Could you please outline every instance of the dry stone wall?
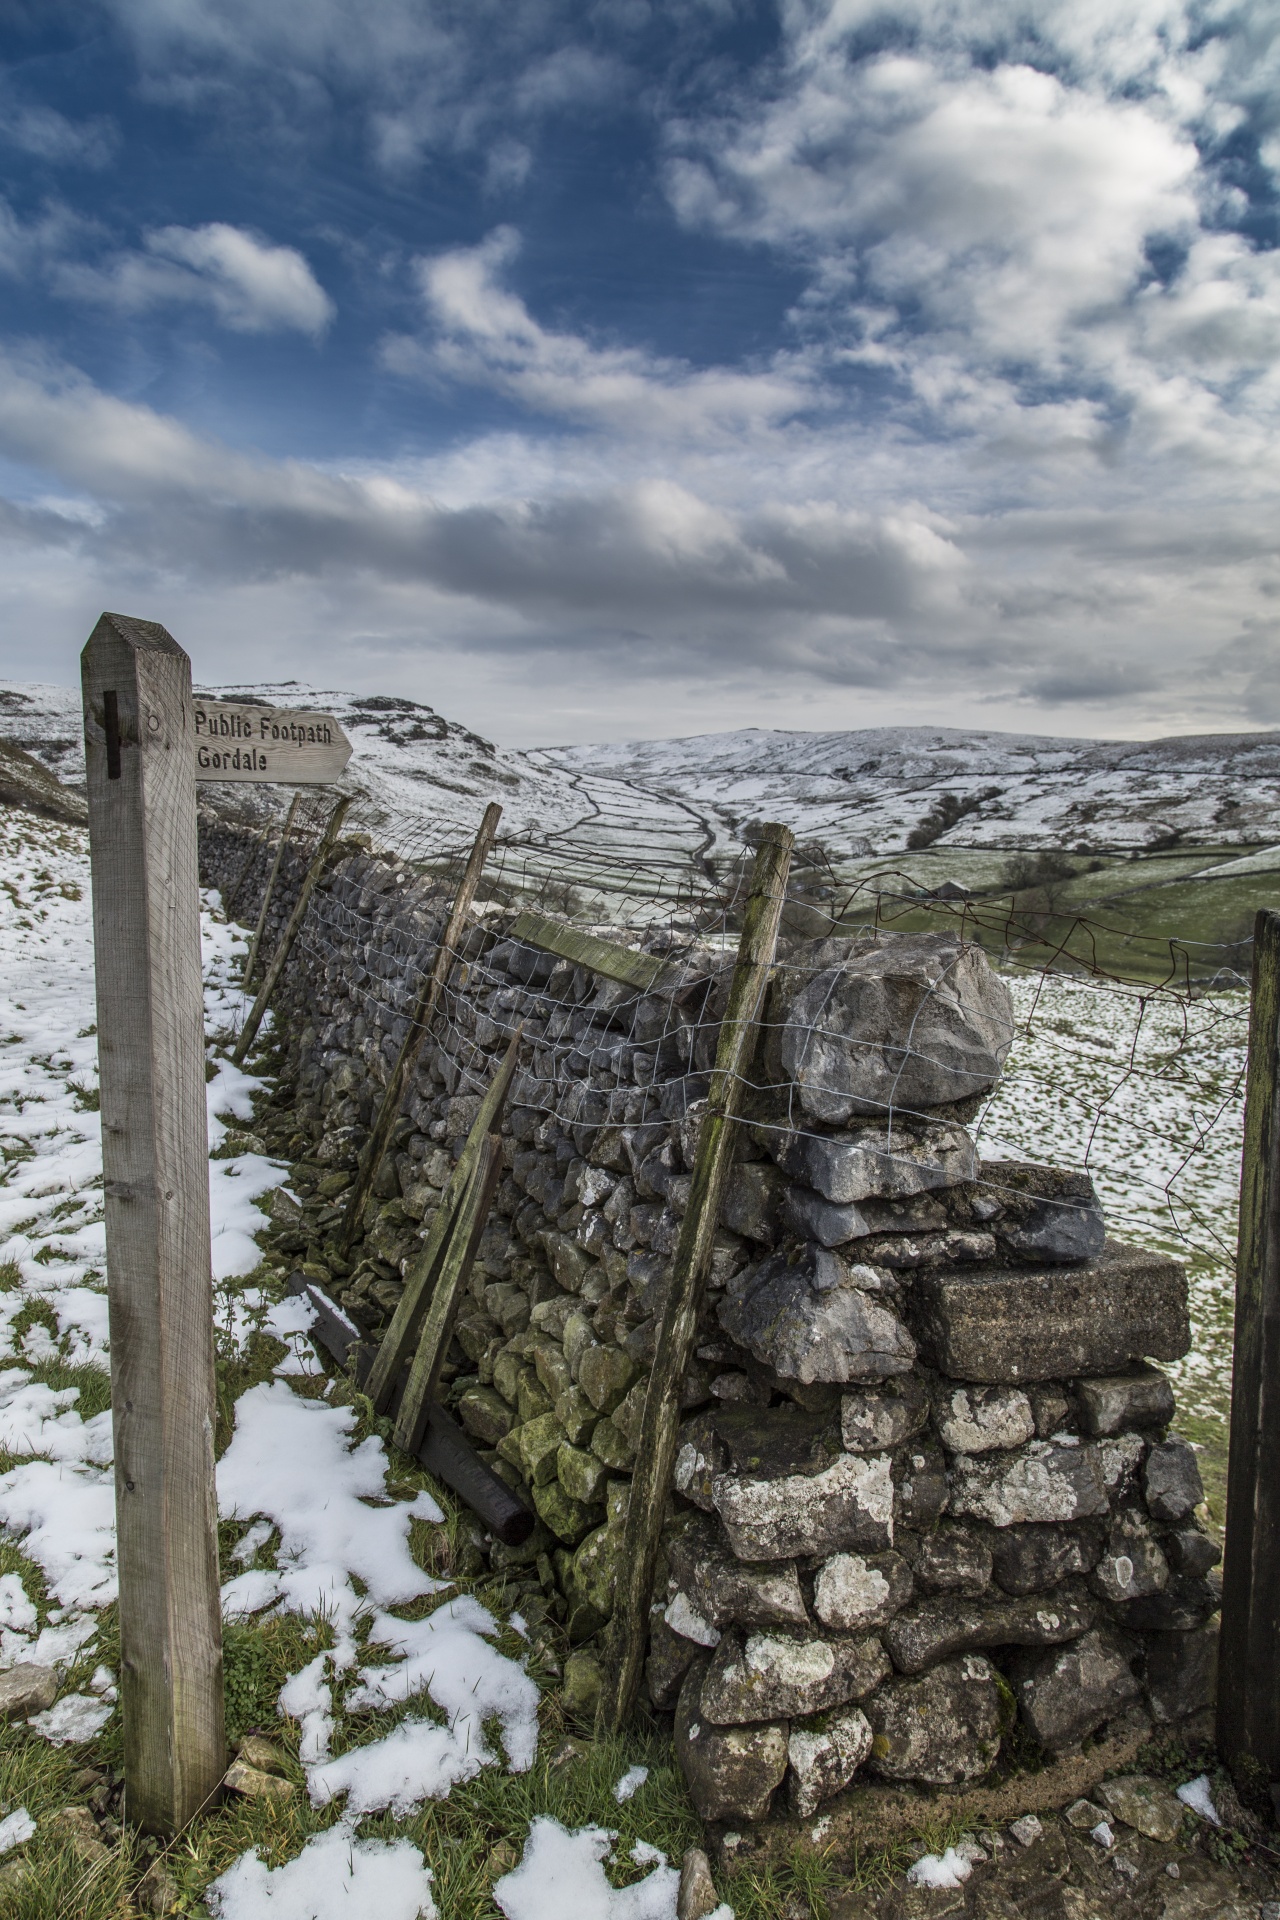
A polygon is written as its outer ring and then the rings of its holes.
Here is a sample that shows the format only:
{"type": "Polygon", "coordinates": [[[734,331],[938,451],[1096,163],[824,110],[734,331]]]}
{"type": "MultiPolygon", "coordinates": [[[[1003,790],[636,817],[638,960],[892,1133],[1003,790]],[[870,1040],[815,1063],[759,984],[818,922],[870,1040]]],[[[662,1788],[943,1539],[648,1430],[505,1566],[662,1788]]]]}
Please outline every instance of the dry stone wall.
{"type": "MultiPolygon", "coordinates": [[[[750,1094],[691,1369],[645,1678],[653,1708],[674,1715],[676,1749],[701,1815],[737,1824],[784,1805],[804,1817],[863,1776],[936,1787],[978,1779],[1017,1741],[1059,1756],[1105,1728],[1176,1724],[1212,1697],[1217,1552],[1195,1516],[1203,1495],[1192,1448],[1171,1433],[1174,1398],[1160,1367],[1189,1345],[1185,1277],[1175,1261],[1112,1241],[1086,1176],[981,1157],[969,1127],[1012,1039],[1008,994],[979,951],[944,938],[885,936],[784,948],[768,1005],[760,1086],[750,1094]]],[[[504,1129],[504,1173],[445,1370],[445,1398],[491,1463],[536,1509],[540,1526],[526,1546],[490,1554],[585,1649],[609,1620],[646,1381],[684,1209],[727,979],[725,955],[651,937],[669,964],[663,991],[642,995],[509,937],[510,915],[490,913],[470,932],[352,1259],[340,1259],[330,1236],[444,912],[428,883],[393,860],[347,845],[312,908],[275,1008],[292,1111],[281,1121],[304,1205],[277,1202],[280,1242],[371,1336],[385,1326],[495,1064],[520,1021],[527,1044],[504,1129]]],[[[207,883],[240,873],[246,842],[212,818],[202,836],[207,883]]]]}

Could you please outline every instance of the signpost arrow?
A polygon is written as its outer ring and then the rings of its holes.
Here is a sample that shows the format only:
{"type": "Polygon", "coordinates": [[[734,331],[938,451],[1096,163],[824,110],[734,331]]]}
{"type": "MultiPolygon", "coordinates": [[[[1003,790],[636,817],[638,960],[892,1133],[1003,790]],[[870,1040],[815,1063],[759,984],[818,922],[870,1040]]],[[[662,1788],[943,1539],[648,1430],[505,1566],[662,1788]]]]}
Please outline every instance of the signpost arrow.
{"type": "Polygon", "coordinates": [[[331,784],[339,778],[352,754],[352,745],[334,716],[323,713],[193,697],[192,710],[197,782],[220,781],[287,784],[295,786],[331,784]]]}

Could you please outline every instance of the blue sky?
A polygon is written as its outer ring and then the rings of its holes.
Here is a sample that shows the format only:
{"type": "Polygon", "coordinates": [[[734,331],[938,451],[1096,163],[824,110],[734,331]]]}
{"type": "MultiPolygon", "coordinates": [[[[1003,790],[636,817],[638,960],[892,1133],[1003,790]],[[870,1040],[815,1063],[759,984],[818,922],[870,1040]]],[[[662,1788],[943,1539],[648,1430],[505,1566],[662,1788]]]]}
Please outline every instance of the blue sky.
{"type": "Polygon", "coordinates": [[[1278,490],[1280,475],[1280,19],[1273,4],[1152,0],[759,0],[458,0],[10,0],[0,32],[0,674],[71,680],[78,648],[102,605],[165,620],[206,680],[284,677],[414,695],[512,745],[751,725],[969,724],[1036,732],[1120,735],[1280,725],[1278,490]]]}

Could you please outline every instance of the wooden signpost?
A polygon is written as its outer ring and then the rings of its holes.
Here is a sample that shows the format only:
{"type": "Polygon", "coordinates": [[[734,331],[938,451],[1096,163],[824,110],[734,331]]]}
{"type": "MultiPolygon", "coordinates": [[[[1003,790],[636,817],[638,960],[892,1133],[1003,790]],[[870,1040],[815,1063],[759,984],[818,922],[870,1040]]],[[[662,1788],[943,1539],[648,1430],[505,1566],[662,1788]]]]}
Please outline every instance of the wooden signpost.
{"type": "Polygon", "coordinates": [[[200,942],[196,786],[199,779],[325,784],[342,772],[352,749],[332,717],[192,698],[189,660],[162,625],[106,612],[83,649],[82,672],[94,924],[114,1442],[126,1805],[130,1821],[164,1836],[176,1833],[218,1794],[226,1767],[214,1460],[215,1394],[203,991],[200,942]]]}
{"type": "Polygon", "coordinates": [[[329,785],[339,778],[351,757],[352,745],[333,715],[195,697],[192,702],[196,779],[202,782],[269,782],[295,785],[329,785]]]}
{"type": "Polygon", "coordinates": [[[126,1804],[130,1820],[155,1833],[176,1833],[217,1793],[226,1767],[213,1443],[215,1404],[203,993],[200,941],[194,735],[188,659],[162,626],[104,613],[83,652],[82,667],[93,903],[112,1386],[126,1804]]]}

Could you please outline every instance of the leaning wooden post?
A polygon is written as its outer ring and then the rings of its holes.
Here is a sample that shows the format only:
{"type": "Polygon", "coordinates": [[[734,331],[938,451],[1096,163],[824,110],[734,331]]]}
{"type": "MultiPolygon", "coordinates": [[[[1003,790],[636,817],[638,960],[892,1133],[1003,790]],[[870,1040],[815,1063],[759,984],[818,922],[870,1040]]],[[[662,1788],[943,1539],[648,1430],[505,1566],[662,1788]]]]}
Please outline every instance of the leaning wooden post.
{"type": "Polygon", "coordinates": [[[296,811],[302,794],[295,790],[284,822],[279,843],[269,873],[254,932],[252,936],[242,979],[242,987],[247,990],[251,983],[259,955],[262,940],[279,873],[296,811]]]}
{"type": "Polygon", "coordinates": [[[445,1356],[450,1343],[462,1293],[468,1281],[502,1171],[502,1144],[498,1134],[488,1135],[475,1165],[423,1320],[422,1329],[393,1432],[394,1443],[412,1455],[422,1443],[445,1356]]]}
{"type": "Polygon", "coordinates": [[[335,806],[303,881],[297,901],[277,948],[263,983],[231,1055],[236,1064],[242,1063],[258,1032],[305,915],[315,888],[323,874],[346,813],[351,804],[351,797],[343,797],[335,806]]]}
{"type": "Polygon", "coordinates": [[[174,1835],[216,1794],[226,1765],[213,1442],[215,1400],[204,1028],[199,913],[195,771],[189,660],[161,625],[104,613],[83,651],[82,664],[96,972],[115,1473],[126,1807],[130,1820],[156,1833],[174,1835]]]}
{"type": "Polygon", "coordinates": [[[795,836],[785,826],[764,825],[753,867],[742,932],[692,1175],[690,1194],[674,1257],[671,1286],[647,1388],[620,1559],[600,1716],[605,1731],[619,1731],[635,1707],[647,1644],[651,1598],[664,1512],[671,1487],[677,1447],[681,1389],[692,1353],[724,1186],[732,1161],[738,1122],[732,1113],[756,1046],[759,1017],[775,952],[795,836]]]}
{"type": "Polygon", "coordinates": [[[357,1236],[361,1215],[388,1147],[403,1099],[407,1082],[439,1000],[489,852],[493,844],[502,808],[494,801],[486,807],[435,956],[432,970],[419,996],[409,1027],[386,1085],[376,1120],[363,1150],[338,1239],[340,1253],[345,1257],[357,1236]]]}
{"type": "Polygon", "coordinates": [[[1234,1352],[1218,1683],[1217,1743],[1232,1772],[1248,1786],[1280,1782],[1280,912],[1265,908],[1256,916],[1237,1267],[1234,1352]]]}

